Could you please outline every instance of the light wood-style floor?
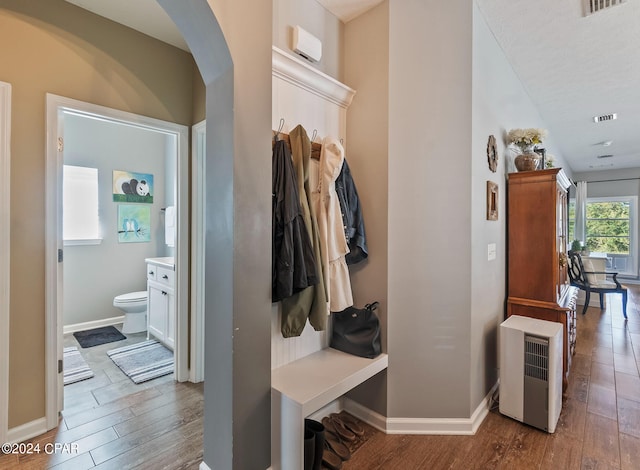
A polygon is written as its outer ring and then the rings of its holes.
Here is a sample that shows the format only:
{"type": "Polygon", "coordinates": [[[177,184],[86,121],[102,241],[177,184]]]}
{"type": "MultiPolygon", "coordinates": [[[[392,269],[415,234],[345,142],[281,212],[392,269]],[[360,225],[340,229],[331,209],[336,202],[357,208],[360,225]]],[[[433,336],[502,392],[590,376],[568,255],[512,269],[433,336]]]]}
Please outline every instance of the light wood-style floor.
{"type": "Polygon", "coordinates": [[[77,346],[94,373],[94,377],[64,387],[64,412],[58,428],[30,441],[34,445],[40,445],[40,452],[27,455],[0,455],[0,469],[43,469],[47,468],[77,470],[94,469],[118,470],[135,468],[144,469],[197,469],[202,459],[203,440],[203,384],[176,383],[172,374],[139,384],[132,382],[105,353],[109,350],[146,340],[146,333],[126,334],[128,339],[89,348],[80,348],[73,335],[65,335],[64,346],[77,346]],[[47,455],[45,449],[51,452],[53,443],[67,444],[67,449],[59,449],[54,455],[47,455]]]}
{"type": "MultiPolygon", "coordinates": [[[[475,436],[421,436],[387,435],[368,427],[368,438],[342,467],[346,470],[533,469],[640,469],[640,287],[630,287],[628,322],[622,320],[620,296],[610,296],[606,311],[590,308],[584,317],[578,312],[578,340],[568,387],[556,433],[548,434],[505,417],[496,411],[489,413],[475,436]]],[[[0,455],[0,468],[39,469],[47,468],[80,470],[89,468],[110,469],[197,469],[202,457],[202,425],[203,385],[176,383],[168,376],[134,390],[113,371],[109,360],[96,370],[96,378],[68,386],[67,408],[59,428],[35,439],[33,443],[77,443],[79,452],[70,454],[13,456],[0,455]],[[92,398],[84,395],[88,389],[92,398]],[[99,386],[90,385],[93,379],[99,386]]]]}

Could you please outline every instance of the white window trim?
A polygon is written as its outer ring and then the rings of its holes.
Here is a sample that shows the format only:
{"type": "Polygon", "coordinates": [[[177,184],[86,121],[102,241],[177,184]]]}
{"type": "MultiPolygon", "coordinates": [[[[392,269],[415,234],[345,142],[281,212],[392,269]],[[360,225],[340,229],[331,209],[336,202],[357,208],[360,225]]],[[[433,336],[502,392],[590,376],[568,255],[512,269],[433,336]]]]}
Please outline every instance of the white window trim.
{"type": "Polygon", "coordinates": [[[93,245],[100,245],[104,239],[100,238],[96,238],[98,239],[67,239],[63,241],[64,246],[72,246],[93,245]]]}

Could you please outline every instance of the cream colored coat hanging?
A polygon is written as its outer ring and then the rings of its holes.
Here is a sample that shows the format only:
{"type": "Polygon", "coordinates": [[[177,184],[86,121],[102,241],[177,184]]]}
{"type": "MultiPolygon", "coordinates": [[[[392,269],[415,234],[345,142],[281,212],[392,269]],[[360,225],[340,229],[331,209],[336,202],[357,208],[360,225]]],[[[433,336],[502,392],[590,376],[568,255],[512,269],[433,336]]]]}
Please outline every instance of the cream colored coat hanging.
{"type": "Polygon", "coordinates": [[[344,232],[339,201],[335,189],[335,182],[340,173],[344,159],[344,148],[338,140],[329,136],[324,138],[319,163],[313,166],[310,175],[310,181],[312,189],[312,202],[317,219],[323,263],[324,274],[330,311],[341,311],[348,307],[353,305],[353,299],[348,268],[344,257],[349,251],[344,232]]]}

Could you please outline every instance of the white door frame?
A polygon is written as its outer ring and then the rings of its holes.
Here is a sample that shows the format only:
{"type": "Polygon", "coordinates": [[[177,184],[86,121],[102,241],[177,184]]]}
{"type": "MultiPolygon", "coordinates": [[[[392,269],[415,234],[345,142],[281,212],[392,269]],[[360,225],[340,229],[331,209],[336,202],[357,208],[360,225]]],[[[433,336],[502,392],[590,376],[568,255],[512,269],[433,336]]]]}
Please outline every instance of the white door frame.
{"type": "Polygon", "coordinates": [[[195,383],[204,381],[204,342],[205,300],[205,276],[206,202],[206,119],[192,126],[192,170],[191,213],[192,219],[191,248],[191,356],[190,381],[195,383]]]}
{"type": "Polygon", "coordinates": [[[58,413],[62,408],[62,374],[58,372],[58,361],[62,359],[62,267],[58,260],[58,250],[63,248],[62,232],[61,181],[63,158],[62,148],[59,144],[59,136],[63,135],[61,114],[65,111],[175,135],[178,148],[177,177],[176,193],[177,197],[177,228],[175,252],[177,286],[176,293],[176,313],[175,377],[179,382],[189,379],[188,360],[188,287],[189,283],[188,258],[189,217],[188,210],[188,127],[51,94],[46,95],[47,130],[46,141],[46,311],[46,412],[47,428],[51,429],[58,425],[58,413]]]}
{"type": "Polygon", "coordinates": [[[10,146],[11,124],[11,85],[0,81],[0,253],[3,253],[0,257],[0,443],[7,443],[8,423],[9,366],[10,284],[10,146]]]}

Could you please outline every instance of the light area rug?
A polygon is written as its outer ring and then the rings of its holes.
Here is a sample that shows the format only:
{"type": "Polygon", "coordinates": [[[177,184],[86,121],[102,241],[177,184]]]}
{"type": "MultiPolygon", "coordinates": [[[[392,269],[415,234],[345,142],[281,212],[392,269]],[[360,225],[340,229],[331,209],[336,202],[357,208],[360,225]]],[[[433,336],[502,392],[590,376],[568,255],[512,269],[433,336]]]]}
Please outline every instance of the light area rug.
{"type": "Polygon", "coordinates": [[[85,360],[80,353],[77,347],[73,346],[74,347],[68,347],[63,349],[63,382],[65,386],[73,383],[93,377],[94,373],[87,364],[85,360]]]}
{"type": "Polygon", "coordinates": [[[166,375],[173,373],[174,365],[173,352],[168,349],[156,340],[149,340],[143,342],[111,350],[106,353],[120,369],[136,384],[151,380],[166,375]]]}

